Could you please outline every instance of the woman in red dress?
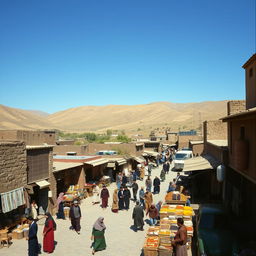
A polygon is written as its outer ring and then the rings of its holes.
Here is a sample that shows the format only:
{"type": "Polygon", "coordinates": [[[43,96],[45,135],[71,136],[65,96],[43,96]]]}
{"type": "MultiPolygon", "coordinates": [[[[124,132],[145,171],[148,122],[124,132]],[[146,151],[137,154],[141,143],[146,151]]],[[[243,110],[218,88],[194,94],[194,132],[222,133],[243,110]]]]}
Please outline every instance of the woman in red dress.
{"type": "Polygon", "coordinates": [[[54,230],[56,230],[56,224],[52,217],[50,213],[46,213],[46,219],[44,228],[43,233],[43,251],[48,253],[52,253],[54,250],[54,230]]]}

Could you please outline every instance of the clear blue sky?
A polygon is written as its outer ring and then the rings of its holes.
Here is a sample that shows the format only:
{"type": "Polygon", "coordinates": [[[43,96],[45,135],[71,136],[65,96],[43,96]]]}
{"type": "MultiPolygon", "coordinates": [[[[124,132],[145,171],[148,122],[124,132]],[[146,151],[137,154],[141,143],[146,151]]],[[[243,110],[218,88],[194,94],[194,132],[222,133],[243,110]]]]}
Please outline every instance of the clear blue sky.
{"type": "Polygon", "coordinates": [[[255,0],[86,0],[30,0],[0,0],[0,104],[18,108],[40,110],[51,113],[73,107],[85,105],[132,104],[141,104],[159,101],[182,102],[193,102],[230,99],[245,99],[244,71],[241,67],[255,51],[255,0]]]}

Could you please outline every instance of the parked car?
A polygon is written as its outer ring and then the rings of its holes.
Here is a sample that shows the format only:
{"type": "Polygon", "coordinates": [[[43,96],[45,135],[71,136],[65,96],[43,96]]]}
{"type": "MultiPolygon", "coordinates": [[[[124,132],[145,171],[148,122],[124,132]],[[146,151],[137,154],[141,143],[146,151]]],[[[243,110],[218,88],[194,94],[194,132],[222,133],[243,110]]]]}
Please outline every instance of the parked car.
{"type": "Polygon", "coordinates": [[[229,220],[230,217],[220,205],[201,205],[196,220],[196,234],[197,240],[198,256],[238,256],[239,247],[238,244],[238,240],[235,235],[235,233],[232,229],[229,220]]]}
{"type": "Polygon", "coordinates": [[[115,155],[118,153],[116,151],[106,150],[102,150],[104,151],[99,151],[95,154],[100,155],[115,155]]]}
{"type": "Polygon", "coordinates": [[[183,170],[184,166],[184,160],[188,159],[193,158],[193,152],[190,150],[180,150],[182,151],[177,151],[175,155],[173,160],[174,166],[173,171],[179,171],[183,170]]]}

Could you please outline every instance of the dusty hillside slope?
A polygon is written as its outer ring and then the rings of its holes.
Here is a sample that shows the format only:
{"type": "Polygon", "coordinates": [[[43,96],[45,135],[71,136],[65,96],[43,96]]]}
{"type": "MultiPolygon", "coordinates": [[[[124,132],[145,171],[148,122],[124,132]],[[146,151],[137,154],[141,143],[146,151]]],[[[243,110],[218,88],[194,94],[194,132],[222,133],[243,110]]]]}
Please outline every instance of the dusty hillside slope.
{"type": "Polygon", "coordinates": [[[147,129],[163,125],[168,125],[174,128],[181,127],[191,128],[199,126],[200,121],[217,119],[226,115],[226,105],[227,101],[217,101],[215,102],[183,103],[158,102],[149,104],[128,106],[126,105],[89,106],[84,106],[61,111],[48,116],[47,119],[56,126],[65,128],[67,130],[86,130],[97,131],[109,129],[122,129],[126,130],[147,129]]]}
{"type": "Polygon", "coordinates": [[[181,103],[159,102],[147,104],[130,106],[126,105],[89,106],[85,106],[73,108],[62,111],[46,116],[42,115],[36,111],[28,111],[0,105],[0,129],[49,129],[54,128],[66,131],[80,132],[89,131],[105,131],[106,129],[121,130],[126,130],[129,134],[129,131],[146,130],[162,126],[169,126],[176,130],[179,126],[182,129],[196,128],[205,120],[212,120],[217,119],[226,115],[226,105],[227,101],[215,101],[213,102],[187,103],[181,103]]]}

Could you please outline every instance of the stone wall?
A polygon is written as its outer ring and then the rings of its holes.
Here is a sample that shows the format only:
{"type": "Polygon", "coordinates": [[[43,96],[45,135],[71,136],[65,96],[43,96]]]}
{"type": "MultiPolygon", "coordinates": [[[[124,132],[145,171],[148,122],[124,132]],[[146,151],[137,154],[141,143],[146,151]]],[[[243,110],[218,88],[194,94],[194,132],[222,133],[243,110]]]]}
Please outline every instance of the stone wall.
{"type": "Polygon", "coordinates": [[[10,142],[8,141],[0,141],[0,193],[6,192],[25,186],[27,183],[27,173],[26,168],[27,170],[26,155],[26,148],[24,142],[20,142],[14,141],[10,142]]]}
{"type": "Polygon", "coordinates": [[[229,101],[227,104],[227,111],[228,115],[231,115],[236,114],[242,112],[244,112],[246,109],[246,104],[245,100],[238,100],[234,101],[229,101]]]}
{"type": "Polygon", "coordinates": [[[227,123],[225,123],[220,120],[213,120],[211,121],[205,121],[203,124],[204,129],[203,130],[204,138],[204,142],[206,142],[208,140],[227,140],[227,123]]]}

